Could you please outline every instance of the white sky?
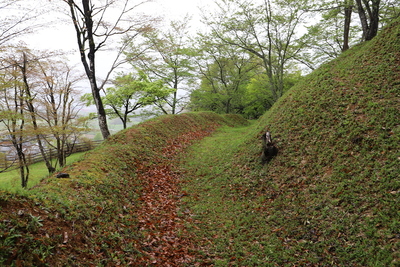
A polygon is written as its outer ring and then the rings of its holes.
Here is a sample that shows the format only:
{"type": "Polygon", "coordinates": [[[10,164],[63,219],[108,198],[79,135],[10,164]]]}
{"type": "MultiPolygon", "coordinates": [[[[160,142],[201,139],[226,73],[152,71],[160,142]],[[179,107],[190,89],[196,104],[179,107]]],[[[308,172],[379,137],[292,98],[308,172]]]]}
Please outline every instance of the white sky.
{"type": "MultiPolygon", "coordinates": [[[[148,14],[159,15],[176,20],[183,17],[187,14],[192,16],[192,28],[193,30],[200,25],[199,18],[200,20],[200,12],[199,7],[209,7],[215,0],[156,0],[152,3],[144,4],[141,8],[141,12],[148,14]]],[[[59,49],[68,50],[75,50],[77,46],[76,42],[76,38],[73,26],[68,21],[64,24],[56,23],[44,29],[40,29],[33,35],[27,38],[24,38],[30,48],[31,47],[37,49],[44,49],[55,50],[59,49]]]]}
{"type": "MultiPolygon", "coordinates": [[[[72,24],[67,16],[55,12],[54,18],[58,15],[59,19],[55,18],[56,22],[44,28],[40,28],[33,34],[28,36],[24,36],[23,41],[26,42],[28,47],[32,49],[44,50],[48,50],[52,51],[59,50],[67,51],[72,53],[68,57],[70,65],[75,66],[79,70],[83,71],[83,67],[81,66],[80,57],[77,51],[76,35],[72,24]]],[[[192,16],[191,25],[191,29],[195,32],[196,28],[200,27],[200,7],[205,7],[206,9],[214,3],[214,0],[154,0],[153,2],[147,3],[140,7],[140,12],[150,15],[155,15],[162,16],[168,19],[176,20],[183,19],[184,16],[188,15],[192,16]]],[[[104,77],[109,70],[115,56],[102,52],[97,55],[97,63],[103,62],[102,66],[97,66],[97,76],[100,78],[104,77]]],[[[139,0],[130,0],[134,2],[139,0]]],[[[43,17],[46,18],[47,14],[43,17]]]]}

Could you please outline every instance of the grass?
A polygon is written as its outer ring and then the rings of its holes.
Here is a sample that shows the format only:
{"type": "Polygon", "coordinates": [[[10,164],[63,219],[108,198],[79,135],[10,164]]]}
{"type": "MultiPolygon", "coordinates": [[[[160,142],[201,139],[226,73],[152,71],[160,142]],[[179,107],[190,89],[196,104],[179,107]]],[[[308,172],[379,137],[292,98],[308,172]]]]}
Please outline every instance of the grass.
{"type": "MultiPolygon", "coordinates": [[[[188,192],[188,196],[185,200],[185,209],[191,210],[191,216],[196,220],[187,227],[195,234],[203,258],[199,258],[199,263],[206,263],[215,266],[292,266],[292,264],[316,266],[329,264],[337,266],[392,266],[397,258],[395,242],[398,230],[398,204],[397,191],[390,193],[378,188],[365,194],[366,183],[365,178],[354,176],[328,178],[328,173],[318,174],[320,166],[315,166],[315,170],[310,170],[310,177],[303,168],[303,175],[296,177],[291,173],[282,173],[275,179],[270,175],[281,163],[277,157],[267,166],[261,168],[254,155],[251,161],[244,159],[249,156],[243,148],[249,146],[248,139],[257,129],[257,125],[245,128],[225,128],[214,135],[193,146],[187,155],[183,155],[183,167],[186,171],[184,190],[188,192]]],[[[393,179],[388,179],[385,186],[397,187],[393,183],[393,179]]],[[[278,156],[285,157],[285,151],[278,156]]],[[[283,171],[288,169],[287,165],[283,171]]]]}
{"type": "Polygon", "coordinates": [[[41,266],[160,266],[166,258],[170,266],[400,266],[399,161],[400,125],[398,120],[400,88],[400,19],[372,40],[345,52],[343,56],[319,68],[290,90],[260,119],[250,125],[238,116],[222,116],[212,113],[193,113],[176,116],[166,116],[148,121],[114,135],[79,161],[62,170],[71,174],[71,179],[48,178],[24,196],[1,192],[0,203],[0,265],[41,266]],[[260,165],[261,134],[270,129],[280,153],[266,165],[260,165]],[[157,204],[169,205],[169,212],[159,211],[157,204]],[[184,147],[194,144],[185,154],[180,154],[184,147]],[[168,179],[160,179],[160,175],[168,173],[168,179]],[[196,143],[201,137],[210,135],[217,129],[214,134],[196,143]]]}
{"type": "Polygon", "coordinates": [[[352,49],[340,57],[315,71],[287,93],[253,126],[242,130],[247,134],[236,136],[236,130],[230,129],[200,143],[185,157],[191,159],[183,166],[189,170],[187,189],[189,196],[186,208],[192,211],[197,223],[189,226],[198,235],[199,250],[203,252],[203,258],[198,261],[217,266],[397,266],[400,261],[400,224],[399,199],[400,187],[399,172],[400,126],[398,118],[400,111],[400,43],[397,37],[400,33],[400,21],[397,21],[377,38],[352,49]],[[279,155],[268,164],[261,166],[258,159],[261,148],[260,136],[267,129],[271,130],[279,149],[279,155]]]}
{"type": "Polygon", "coordinates": [[[263,202],[259,199],[265,200],[265,196],[257,199],[257,192],[251,180],[244,179],[247,175],[251,175],[251,171],[244,166],[233,164],[235,158],[248,138],[251,131],[250,127],[234,128],[224,128],[219,130],[217,134],[207,138],[192,147],[188,155],[184,155],[185,177],[186,185],[184,189],[190,195],[185,200],[185,208],[190,209],[196,223],[188,226],[197,238],[204,256],[201,262],[216,266],[230,266],[235,263],[241,266],[265,266],[271,257],[275,258],[274,243],[267,238],[272,230],[265,223],[268,214],[257,212],[263,202]]]}
{"type": "MultiPolygon", "coordinates": [[[[15,169],[10,171],[0,173],[0,190],[3,190],[14,193],[21,193],[26,190],[21,187],[21,180],[19,170],[15,169]]],[[[29,166],[30,174],[28,182],[28,189],[38,184],[42,179],[46,178],[49,174],[44,162],[39,162],[29,166]]],[[[67,165],[77,161],[82,158],[85,152],[79,152],[81,153],[76,153],[69,156],[66,160],[67,165]]]]}

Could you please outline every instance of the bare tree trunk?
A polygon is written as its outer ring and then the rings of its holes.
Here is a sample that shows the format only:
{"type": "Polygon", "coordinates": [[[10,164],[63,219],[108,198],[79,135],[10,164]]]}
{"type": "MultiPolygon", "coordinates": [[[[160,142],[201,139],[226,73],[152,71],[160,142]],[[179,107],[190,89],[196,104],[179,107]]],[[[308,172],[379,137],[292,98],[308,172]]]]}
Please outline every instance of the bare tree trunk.
{"type": "Polygon", "coordinates": [[[351,3],[346,3],[344,11],[345,15],[344,28],[343,40],[343,44],[342,51],[345,51],[349,49],[349,39],[350,27],[352,12],[353,7],[351,3]]]}
{"type": "Polygon", "coordinates": [[[110,135],[107,123],[106,114],[101,98],[99,89],[96,81],[95,58],[96,47],[94,39],[93,18],[92,20],[93,12],[92,8],[90,5],[89,0],[82,0],[84,11],[85,24],[87,28],[87,36],[89,43],[89,51],[88,55],[89,63],[89,67],[87,64],[86,59],[84,56],[84,50],[80,49],[81,53],[81,59],[84,59],[85,70],[90,82],[92,93],[98,113],[98,117],[99,125],[101,131],[104,139],[107,139],[110,135]]]}
{"type": "Polygon", "coordinates": [[[107,139],[110,135],[110,133],[108,128],[106,112],[104,108],[103,102],[102,102],[99,90],[96,83],[95,79],[94,78],[91,82],[91,86],[93,98],[94,98],[96,107],[98,112],[97,112],[99,127],[101,132],[104,139],[107,139]]]}
{"type": "Polygon", "coordinates": [[[128,124],[128,114],[126,111],[122,120],[122,124],[124,127],[125,130],[127,126],[128,128],[127,122],[128,124]]]}
{"type": "MultiPolygon", "coordinates": [[[[32,103],[33,99],[32,95],[31,94],[30,87],[27,78],[27,61],[28,61],[25,53],[23,53],[23,59],[22,66],[19,66],[21,70],[25,87],[25,92],[27,97],[26,102],[32,121],[33,129],[37,132],[38,128],[35,111],[35,109],[32,103]]],[[[41,136],[37,133],[36,132],[36,137],[39,148],[40,151],[49,173],[54,173],[55,169],[52,165],[45,152],[44,149],[41,136]]]]}
{"type": "MultiPolygon", "coordinates": [[[[5,95],[5,105],[7,109],[14,112],[15,116],[11,116],[7,121],[7,123],[2,120],[7,130],[14,148],[15,148],[18,161],[18,166],[20,174],[21,182],[21,186],[26,189],[29,177],[29,169],[23,149],[23,145],[25,141],[23,133],[25,124],[24,107],[25,92],[15,78],[14,91],[10,103],[7,99],[7,95],[5,95]],[[18,125],[18,121],[21,123],[18,125]]],[[[17,70],[20,66],[14,64],[13,72],[17,70]]]]}
{"type": "Polygon", "coordinates": [[[372,2],[370,6],[369,0],[356,0],[358,11],[363,32],[363,40],[366,41],[373,39],[377,34],[379,25],[379,16],[380,0],[372,0],[372,2]]]}
{"type": "Polygon", "coordinates": [[[18,152],[19,166],[21,181],[21,185],[23,188],[27,188],[29,176],[29,168],[27,163],[26,160],[25,154],[20,150],[18,152]]]}
{"type": "MultiPolygon", "coordinates": [[[[11,135],[13,145],[17,153],[18,161],[18,165],[20,174],[21,182],[21,186],[26,189],[28,181],[29,177],[29,169],[24,152],[23,151],[23,139],[21,135],[19,138],[14,134],[11,135]]],[[[15,129],[16,125],[14,121],[13,124],[13,129],[15,129]]],[[[19,128],[23,128],[23,122],[19,128]]]]}
{"type": "Polygon", "coordinates": [[[171,113],[174,114],[176,114],[177,96],[178,98],[177,93],[177,88],[175,88],[176,90],[173,94],[173,98],[172,109],[171,113]]]}
{"type": "Polygon", "coordinates": [[[78,8],[73,0],[68,0],[68,4],[70,8],[71,18],[72,18],[76,33],[79,50],[80,51],[81,61],[84,67],[86,75],[89,80],[92,94],[97,110],[98,119],[100,130],[104,139],[107,139],[110,135],[107,123],[106,114],[102,100],[100,94],[100,90],[98,86],[96,81],[95,58],[95,54],[97,50],[94,38],[93,17],[93,10],[91,6],[89,0],[82,0],[83,11],[78,8]],[[84,19],[84,28],[81,28],[80,22],[78,19],[76,12],[82,12],[84,19]],[[88,41],[89,48],[87,58],[85,54],[87,52],[85,45],[88,41]]]}

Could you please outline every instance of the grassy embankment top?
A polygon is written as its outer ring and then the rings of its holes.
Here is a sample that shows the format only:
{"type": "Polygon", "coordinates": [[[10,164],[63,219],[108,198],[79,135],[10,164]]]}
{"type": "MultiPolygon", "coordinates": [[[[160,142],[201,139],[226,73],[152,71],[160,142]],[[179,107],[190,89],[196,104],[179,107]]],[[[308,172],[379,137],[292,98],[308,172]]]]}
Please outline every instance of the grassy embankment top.
{"type": "Polygon", "coordinates": [[[215,129],[223,125],[235,126],[249,124],[242,117],[232,115],[222,116],[213,113],[203,112],[170,116],[165,116],[145,122],[112,136],[100,146],[86,154],[81,160],[67,167],[62,171],[69,173],[71,178],[67,179],[48,178],[25,194],[26,198],[5,192],[0,192],[0,206],[1,210],[0,221],[0,264],[17,264],[37,266],[43,264],[54,266],[65,264],[69,266],[76,264],[116,264],[121,256],[126,264],[126,254],[135,261],[146,256],[142,249],[145,238],[144,233],[138,229],[139,222],[137,216],[143,205],[142,190],[147,181],[138,177],[151,167],[168,160],[168,155],[164,150],[168,146],[184,147],[202,136],[211,134],[215,129]],[[182,141],[175,144],[182,136],[186,137],[182,141]]]}

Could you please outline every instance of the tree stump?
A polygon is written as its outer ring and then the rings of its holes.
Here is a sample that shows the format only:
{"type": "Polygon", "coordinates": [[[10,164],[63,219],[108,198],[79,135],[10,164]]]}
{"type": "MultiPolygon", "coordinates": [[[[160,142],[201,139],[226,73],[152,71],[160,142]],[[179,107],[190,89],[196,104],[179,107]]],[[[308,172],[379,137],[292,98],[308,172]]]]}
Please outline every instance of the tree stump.
{"type": "Polygon", "coordinates": [[[273,143],[271,134],[268,130],[266,133],[262,135],[261,140],[262,138],[262,143],[263,147],[261,157],[261,163],[264,164],[270,162],[274,156],[275,157],[278,153],[278,149],[274,143],[273,143]]]}

